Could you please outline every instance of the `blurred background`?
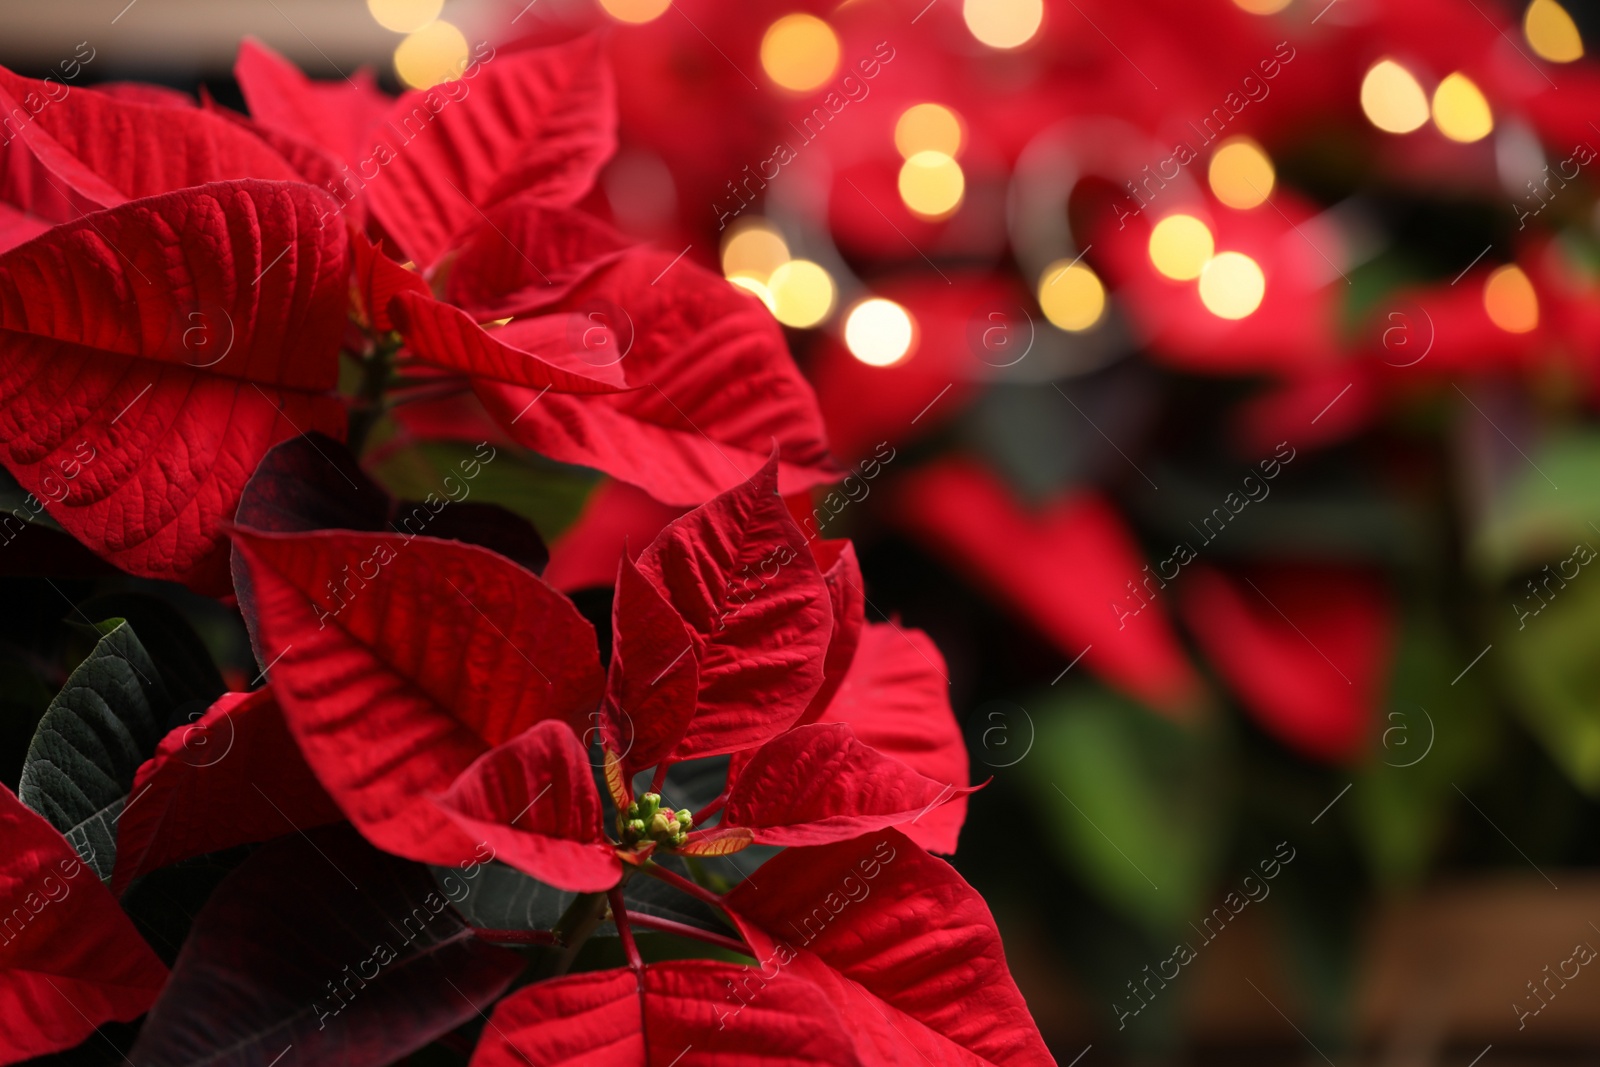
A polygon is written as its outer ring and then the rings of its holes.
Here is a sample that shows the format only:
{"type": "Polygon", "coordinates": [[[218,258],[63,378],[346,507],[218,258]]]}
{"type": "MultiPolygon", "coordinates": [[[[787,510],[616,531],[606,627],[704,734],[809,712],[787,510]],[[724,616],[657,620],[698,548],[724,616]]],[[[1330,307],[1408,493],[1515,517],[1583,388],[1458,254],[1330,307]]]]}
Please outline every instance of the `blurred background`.
{"type": "MultiPolygon", "coordinates": [[[[797,507],[809,532],[858,541],[872,615],[928,630],[938,643],[979,781],[956,864],[992,903],[1022,989],[1060,1063],[1524,1064],[1593,1062],[1600,1045],[1600,742],[1600,370],[1600,66],[1600,5],[1569,0],[762,0],[75,0],[70,4],[8,4],[0,20],[0,64],[81,84],[140,79],[243,107],[230,71],[241,38],[259,37],[318,79],[371,70],[388,89],[431,85],[482,40],[500,49],[601,33],[617,75],[620,150],[585,206],[630,234],[719,270],[784,324],[851,478],[797,507]]],[[[103,590],[105,579],[64,579],[56,594],[14,574],[0,640],[5,703],[43,707],[61,625],[49,604],[103,590]]],[[[488,491],[556,537],[581,519],[595,479],[527,458],[526,472],[488,491]]],[[[450,458],[394,428],[382,473],[399,490],[450,458]]],[[[212,615],[207,635],[244,685],[254,672],[233,618],[212,615]]]]}

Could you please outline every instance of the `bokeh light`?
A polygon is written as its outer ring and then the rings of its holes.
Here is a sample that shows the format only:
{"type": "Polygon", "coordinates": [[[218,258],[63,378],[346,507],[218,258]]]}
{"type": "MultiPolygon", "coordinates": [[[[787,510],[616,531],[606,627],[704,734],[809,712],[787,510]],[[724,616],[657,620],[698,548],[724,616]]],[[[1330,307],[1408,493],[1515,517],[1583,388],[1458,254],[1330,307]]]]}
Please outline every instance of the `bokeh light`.
{"type": "Polygon", "coordinates": [[[1275,170],[1271,160],[1259,144],[1248,138],[1240,137],[1226,141],[1214,152],[1209,165],[1208,180],[1214,195],[1227,206],[1239,209],[1249,209],[1260,205],[1270,196],[1275,182],[1275,170]]]}
{"type": "Polygon", "coordinates": [[[922,151],[938,152],[953,158],[958,155],[963,143],[963,129],[959,117],[947,107],[932,102],[915,105],[905,110],[896,122],[894,137],[896,148],[903,157],[908,158],[922,151]]]}
{"type": "Polygon", "coordinates": [[[1200,220],[1190,215],[1176,214],[1161,220],[1151,231],[1148,248],[1152,263],[1161,274],[1174,280],[1184,281],[1196,278],[1213,255],[1214,241],[1209,228],[1200,220]]]}
{"type": "Polygon", "coordinates": [[[1039,304],[1049,322],[1062,330],[1080,332],[1094,327],[1103,317],[1107,301],[1104,285],[1092,269],[1080,262],[1058,260],[1047,267],[1041,275],[1038,292],[1039,304]]]}
{"type": "Polygon", "coordinates": [[[374,19],[386,29],[401,33],[411,33],[437,19],[443,6],[443,0],[367,0],[368,9],[374,19]]]}
{"type": "Polygon", "coordinates": [[[969,30],[977,40],[984,44],[997,49],[1012,49],[1024,45],[1035,36],[1041,25],[1044,11],[1043,0],[963,0],[963,17],[969,30]]]}
{"type": "Polygon", "coordinates": [[[1247,12],[1258,15],[1268,15],[1277,13],[1287,8],[1291,0],[1234,0],[1235,5],[1247,12]]]}
{"type": "Polygon", "coordinates": [[[767,286],[772,295],[774,316],[785,325],[798,328],[810,328],[825,319],[833,307],[836,291],[832,278],[824,268],[812,261],[798,259],[782,264],[773,272],[767,286]]]}
{"type": "Polygon", "coordinates": [[[760,280],[748,275],[735,275],[728,278],[729,282],[736,287],[743,289],[753,294],[760,299],[770,312],[776,313],[776,302],[769,288],[760,280]]]}
{"type": "Polygon", "coordinates": [[[1517,265],[1505,265],[1492,272],[1485,283],[1483,295],[1484,306],[1489,318],[1495,325],[1509,333],[1526,333],[1538,326],[1539,314],[1538,299],[1529,277],[1517,265]]]}
{"type": "Polygon", "coordinates": [[[781,87],[799,92],[810,91],[827,82],[837,69],[840,58],[840,44],[833,30],[826,22],[810,14],[794,13],[780,18],[769,27],[764,36],[760,48],[761,64],[768,76],[781,87]]]}
{"type": "Polygon", "coordinates": [[[1392,59],[1382,59],[1369,69],[1363,81],[1360,92],[1360,101],[1364,114],[1376,127],[1387,132],[1401,134],[1412,132],[1427,122],[1430,114],[1428,100],[1421,86],[1411,73],[1392,59]]]}
{"type": "Polygon", "coordinates": [[[765,285],[773,272],[789,260],[790,254],[783,236],[763,220],[752,220],[731,230],[724,240],[721,256],[723,274],[731,280],[741,276],[753,278],[765,285]]]}
{"type": "Polygon", "coordinates": [[[1556,0],[1532,0],[1525,13],[1523,27],[1526,39],[1535,53],[1545,60],[1560,63],[1572,62],[1582,57],[1583,51],[1581,36],[1571,16],[1556,0]]]}
{"type": "Polygon", "coordinates": [[[915,326],[909,313],[899,304],[883,298],[869,298],[857,304],[848,314],[845,325],[845,343],[850,352],[859,362],[881,367],[897,363],[908,355],[915,339],[915,326]]]}
{"type": "Polygon", "coordinates": [[[1464,143],[1475,142],[1487,136],[1493,129],[1493,118],[1488,102],[1476,85],[1462,73],[1456,72],[1446,77],[1435,90],[1432,102],[1432,113],[1435,124],[1443,135],[1452,140],[1464,143]]]}
{"type": "Polygon", "coordinates": [[[965,181],[962,169],[954,159],[945,153],[936,151],[921,151],[913,155],[903,163],[899,173],[898,186],[901,199],[913,213],[925,219],[935,220],[948,216],[958,207],[964,195],[965,181]]]}
{"type": "Polygon", "coordinates": [[[1265,278],[1260,266],[1250,257],[1241,253],[1228,251],[1220,253],[1206,263],[1200,274],[1199,295],[1206,309],[1220,318],[1233,320],[1245,318],[1258,308],[1264,296],[1265,278]]]}
{"type": "Polygon", "coordinates": [[[599,0],[601,8],[613,18],[619,21],[632,24],[640,24],[650,22],[665,12],[671,6],[671,0],[599,0]]]}
{"type": "Polygon", "coordinates": [[[395,71],[402,82],[413,88],[424,89],[459,76],[469,62],[469,44],[459,29],[444,20],[436,20],[412,33],[399,43],[394,54],[395,71]]]}

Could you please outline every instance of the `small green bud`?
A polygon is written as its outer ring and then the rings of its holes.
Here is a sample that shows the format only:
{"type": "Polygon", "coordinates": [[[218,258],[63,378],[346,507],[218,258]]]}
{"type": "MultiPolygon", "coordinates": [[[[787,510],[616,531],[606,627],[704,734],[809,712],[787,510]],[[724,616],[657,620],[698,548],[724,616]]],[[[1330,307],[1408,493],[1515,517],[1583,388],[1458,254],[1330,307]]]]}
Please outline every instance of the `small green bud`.
{"type": "Polygon", "coordinates": [[[637,817],[649,822],[660,809],[661,798],[659,794],[651,792],[647,792],[640,797],[637,803],[638,810],[637,817]]]}
{"type": "Polygon", "coordinates": [[[676,820],[680,827],[687,829],[692,825],[692,813],[687,809],[680,809],[675,813],[676,820]]]}
{"type": "Polygon", "coordinates": [[[626,825],[626,829],[629,834],[640,838],[646,834],[647,826],[643,820],[637,819],[630,819],[626,825]]]}
{"type": "Polygon", "coordinates": [[[666,812],[657,811],[650,824],[650,836],[658,839],[668,837],[676,827],[676,821],[666,812]]]}

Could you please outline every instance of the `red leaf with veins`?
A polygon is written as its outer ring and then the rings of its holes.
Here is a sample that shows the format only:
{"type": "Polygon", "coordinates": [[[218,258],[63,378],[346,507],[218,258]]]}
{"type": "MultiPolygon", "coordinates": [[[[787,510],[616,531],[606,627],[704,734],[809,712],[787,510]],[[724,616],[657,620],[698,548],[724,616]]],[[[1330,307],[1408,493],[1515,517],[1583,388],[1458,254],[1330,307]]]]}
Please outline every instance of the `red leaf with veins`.
{"type": "MultiPolygon", "coordinates": [[[[760,961],[795,956],[783,970],[818,986],[837,1010],[861,1063],[869,1066],[925,1063],[1044,1065],[1054,1064],[1007,969],[999,934],[983,899],[947,864],[929,856],[897,831],[889,831],[822,848],[786,850],[763,866],[759,886],[746,880],[725,898],[760,961]]],[[[781,999],[762,992],[728,1028],[736,1032],[748,1013],[781,999]]]]}
{"type": "Polygon", "coordinates": [[[603,709],[606,733],[605,747],[620,756],[631,769],[653,767],[672,751],[696,714],[699,673],[694,639],[688,627],[660,589],[640,572],[636,564],[625,557],[620,560],[613,609],[613,648],[603,709]]]}
{"type": "Polygon", "coordinates": [[[243,181],[201,186],[130,203],[62,225],[0,257],[0,460],[70,533],[118,566],[140,576],[184,581],[205,593],[228,589],[221,524],[231,517],[245,482],[270,446],[308,429],[342,437],[344,409],[333,395],[346,298],[345,234],[342,226],[318,224],[327,197],[301,184],[243,181]]]}
{"type": "Polygon", "coordinates": [[[385,125],[372,134],[373,147],[386,146],[383,156],[363,148],[379,167],[364,189],[373,214],[399,246],[421,267],[431,268],[459,236],[483,217],[482,211],[523,192],[554,206],[568,207],[582,198],[615,146],[614,90],[597,38],[589,37],[547,48],[480,56],[455,81],[401,95],[388,110],[385,125]]]}
{"type": "MultiPolygon", "coordinates": [[[[820,721],[850,725],[860,742],[931,779],[963,788],[969,784],[969,760],[959,725],[951,708],[944,660],[931,639],[921,631],[890,624],[867,624],[861,633],[859,647],[849,671],[820,721]]],[[[954,853],[968,804],[963,792],[899,829],[925,849],[945,854],[954,853]]]]}
{"type": "Polygon", "coordinates": [[[864,583],[853,545],[849,540],[812,540],[811,545],[813,557],[822,573],[827,587],[833,614],[833,628],[824,660],[824,681],[799,723],[803,724],[816,721],[822,716],[842,683],[856,654],[865,621],[864,583]]]}
{"type": "Polygon", "coordinates": [[[777,493],[778,462],[774,456],[750,480],[670,523],[638,559],[639,571],[660,588],[689,629],[699,676],[698,707],[684,734],[668,755],[675,760],[724,753],[759,744],[796,722],[822,682],[824,658],[832,628],[827,588],[798,528],[777,493]]]}
{"type": "Polygon", "coordinates": [[[350,237],[354,276],[354,291],[362,305],[361,310],[366,320],[376,332],[386,332],[397,328],[389,313],[390,302],[401,293],[412,293],[431,299],[431,291],[421,275],[389,258],[374,242],[352,227],[350,237]]]}
{"type": "Polygon", "coordinates": [[[445,272],[444,295],[450,302],[462,307],[480,321],[531,313],[566,297],[575,285],[631,247],[628,239],[599,220],[581,210],[554,208],[540,202],[536,194],[521,194],[486,211],[481,223],[469,231],[456,248],[445,272]]]}
{"type": "Polygon", "coordinates": [[[317,82],[305,77],[293,64],[254,38],[242,40],[233,70],[253,119],[267,128],[310,143],[354,167],[371,152],[371,134],[389,110],[393,101],[377,87],[369,69],[361,69],[346,79],[317,82]]]}
{"type": "Polygon", "coordinates": [[[599,971],[548,980],[522,989],[500,1002],[470,1062],[470,1067],[566,1067],[728,1067],[807,1067],[856,1063],[841,1017],[818,989],[778,969],[771,975],[749,968],[705,959],[648,964],[640,975],[630,970],[599,971]],[[761,990],[745,1009],[729,990],[761,990]]]}
{"type": "Polygon", "coordinates": [[[560,461],[596,468],[641,488],[663,503],[692,507],[744,481],[764,464],[776,441],[784,492],[798,492],[836,479],[840,473],[829,457],[815,396],[790,359],[781,330],[760,302],[692,263],[662,252],[643,250],[628,253],[575,288],[567,299],[547,308],[595,315],[622,341],[628,380],[643,387],[613,396],[573,398],[547,395],[534,404],[537,390],[485,383],[477,389],[486,407],[519,443],[560,461]]]}
{"type": "Polygon", "coordinates": [[[579,725],[599,699],[602,683],[593,629],[567,600],[530,573],[489,550],[456,542],[332,531],[301,534],[266,534],[239,528],[233,535],[253,580],[262,645],[276,659],[270,666],[273,687],[308,763],[352,823],[374,844],[398,855],[427,862],[452,863],[471,856],[473,843],[432,803],[478,756],[543,720],[557,717],[579,725]]]}
{"type": "Polygon", "coordinates": [[[593,892],[612,888],[621,878],[622,866],[612,846],[607,843],[601,827],[602,808],[586,750],[574,731],[564,722],[545,720],[480,756],[455,781],[436,803],[471,839],[488,843],[497,859],[544,882],[571,892],[593,892]]]}
{"type": "Polygon", "coordinates": [[[174,729],[161,741],[154,755],[139,768],[117,827],[117,857],[110,889],[120,895],[138,875],[193,857],[338,821],[344,817],[312,773],[291,735],[269,687],[250,693],[225,693],[194,723],[174,729]]]}
{"type": "Polygon", "coordinates": [[[5,916],[5,937],[0,939],[0,1031],[0,1063],[9,1064],[74,1047],[90,1037],[102,1022],[133,1020],[150,1008],[165,982],[168,973],[112,896],[62,835],[5,787],[0,785],[0,838],[6,845],[0,856],[0,914],[5,916]]]}
{"type": "Polygon", "coordinates": [[[51,176],[62,195],[72,192],[103,208],[200,184],[237,179],[296,180],[299,174],[270,147],[237,125],[199,108],[177,108],[127,100],[106,93],[71,90],[63,84],[24,78],[0,67],[0,113],[32,115],[16,132],[51,176]]]}
{"type": "Polygon", "coordinates": [[[575,339],[585,329],[580,318],[567,315],[546,315],[517,320],[492,330],[485,330],[463,311],[420,292],[406,290],[392,296],[387,312],[405,339],[408,350],[418,358],[482,381],[502,382],[565,393],[614,393],[628,388],[619,365],[590,365],[574,355],[575,339]]]}
{"type": "Polygon", "coordinates": [[[930,779],[861,742],[848,724],[820,723],[795,728],[766,743],[748,760],[731,789],[721,827],[749,827],[756,843],[775,845],[819,845],[844,840],[885,827],[919,820],[952,799],[965,796],[974,790],[930,779]]]}

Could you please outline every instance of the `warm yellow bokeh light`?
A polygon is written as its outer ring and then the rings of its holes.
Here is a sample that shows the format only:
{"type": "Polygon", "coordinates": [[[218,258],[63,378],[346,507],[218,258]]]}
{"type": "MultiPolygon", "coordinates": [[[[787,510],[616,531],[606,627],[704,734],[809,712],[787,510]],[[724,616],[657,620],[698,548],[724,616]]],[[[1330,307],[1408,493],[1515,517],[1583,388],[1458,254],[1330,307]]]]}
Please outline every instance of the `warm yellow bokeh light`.
{"type": "Polygon", "coordinates": [[[824,268],[810,260],[796,259],[783,264],[774,271],[768,283],[774,302],[774,316],[785,325],[798,328],[810,328],[825,319],[834,306],[835,288],[832,278],[824,268]]]}
{"type": "Polygon", "coordinates": [[[1495,270],[1485,282],[1483,297],[1485,309],[1491,321],[1497,326],[1510,333],[1526,333],[1538,326],[1539,312],[1537,297],[1529,277],[1516,265],[1506,265],[1495,270]]]}
{"type": "Polygon", "coordinates": [[[1214,253],[1214,241],[1211,232],[1203,222],[1192,216],[1179,214],[1162,219],[1151,231],[1148,247],[1152,263],[1161,274],[1175,280],[1190,280],[1199,276],[1202,269],[1214,253]]]}
{"type": "Polygon", "coordinates": [[[1564,63],[1580,59],[1583,54],[1582,40],[1576,25],[1566,10],[1555,0],[1533,0],[1526,10],[1523,26],[1525,36],[1531,48],[1542,58],[1552,62],[1564,63]]]}
{"type": "Polygon", "coordinates": [[[1105,288],[1093,270],[1084,264],[1059,259],[1042,272],[1038,293],[1039,304],[1047,319],[1060,329],[1075,332],[1085,331],[1096,325],[1103,317],[1107,300],[1105,288]]]}
{"type": "Polygon", "coordinates": [[[368,9],[374,19],[386,29],[401,33],[414,32],[437,18],[443,6],[443,0],[367,0],[368,9]]]}
{"type": "Polygon", "coordinates": [[[776,20],[766,31],[760,47],[761,64],[768,76],[781,87],[799,92],[815,89],[829,80],[837,69],[840,58],[840,43],[832,28],[824,21],[810,14],[794,13],[776,20]]]}
{"type": "Polygon", "coordinates": [[[670,6],[672,0],[599,0],[600,5],[605,12],[613,18],[625,23],[640,24],[651,21],[663,14],[670,6]]]}
{"type": "Polygon", "coordinates": [[[761,280],[748,275],[733,275],[727,279],[732,285],[750,292],[760,299],[770,312],[776,312],[776,302],[770,290],[761,280]]]}
{"type": "Polygon", "coordinates": [[[397,75],[408,87],[425,89],[444,81],[458,77],[469,63],[469,46],[461,31],[446,21],[439,20],[430,23],[405,38],[397,47],[394,54],[394,62],[397,75]]]}
{"type": "Polygon", "coordinates": [[[1224,142],[1214,153],[1209,164],[1208,181],[1215,196],[1227,206],[1239,209],[1249,209],[1261,205],[1270,195],[1275,183],[1275,170],[1271,160],[1259,144],[1248,138],[1240,137],[1224,142]]]}
{"type": "Polygon", "coordinates": [[[959,163],[945,153],[936,151],[920,151],[904,162],[899,173],[898,186],[902,200],[913,213],[925,219],[938,219],[949,215],[958,207],[964,194],[964,175],[959,163]]]}
{"type": "Polygon", "coordinates": [[[909,108],[898,118],[894,132],[894,139],[898,152],[906,159],[922,151],[938,152],[951,157],[958,155],[963,142],[963,132],[960,119],[952,110],[935,103],[920,103],[909,108]]]}
{"type": "Polygon", "coordinates": [[[856,305],[848,314],[845,325],[845,340],[847,348],[856,359],[871,366],[888,366],[902,360],[910,351],[915,338],[915,328],[910,314],[898,304],[884,298],[869,298],[856,305]]]}
{"type": "Polygon", "coordinates": [[[1203,304],[1212,314],[1225,319],[1241,319],[1253,313],[1261,304],[1265,289],[1265,277],[1259,265],[1250,257],[1238,252],[1222,252],[1207,262],[1200,275],[1199,294],[1203,304]]]}
{"type": "Polygon", "coordinates": [[[732,230],[724,241],[721,260],[724,275],[731,279],[741,275],[751,277],[765,285],[773,272],[789,260],[790,254],[782,235],[763,222],[755,221],[732,230]]]}
{"type": "Polygon", "coordinates": [[[978,41],[993,48],[1002,49],[1017,48],[1031,40],[1040,28],[1044,14],[1043,0],[963,0],[963,16],[969,30],[978,41]]]}
{"type": "Polygon", "coordinates": [[[1426,123],[1429,117],[1428,100],[1421,86],[1411,73],[1391,59],[1383,59],[1370,68],[1363,81],[1360,92],[1361,106],[1368,119],[1382,131],[1399,134],[1409,133],[1426,123]]]}
{"type": "Polygon", "coordinates": [[[1236,6],[1249,13],[1260,15],[1267,15],[1274,14],[1286,8],[1292,0],[1233,0],[1236,6]]]}
{"type": "Polygon", "coordinates": [[[1455,72],[1446,77],[1435,91],[1432,102],[1432,113],[1435,124],[1443,135],[1452,140],[1464,143],[1475,142],[1487,136],[1493,130],[1493,117],[1487,100],[1475,84],[1461,72],[1455,72]]]}

